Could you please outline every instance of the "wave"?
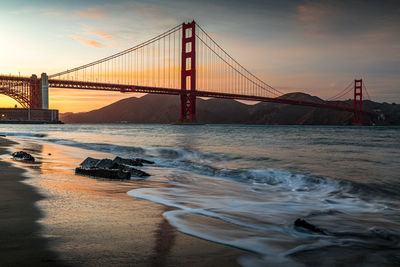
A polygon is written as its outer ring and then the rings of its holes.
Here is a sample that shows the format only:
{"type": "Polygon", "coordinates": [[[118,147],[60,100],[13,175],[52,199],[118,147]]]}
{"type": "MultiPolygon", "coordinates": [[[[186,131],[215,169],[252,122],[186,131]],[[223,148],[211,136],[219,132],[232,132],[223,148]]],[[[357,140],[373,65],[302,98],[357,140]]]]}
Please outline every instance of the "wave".
{"type": "Polygon", "coordinates": [[[350,192],[351,184],[343,184],[333,179],[313,177],[270,169],[271,170],[253,170],[240,173],[248,178],[252,176],[253,182],[245,183],[214,177],[198,175],[188,183],[186,179],[179,179],[180,176],[185,177],[185,173],[175,173],[172,183],[173,187],[136,189],[128,192],[130,196],[143,199],[174,208],[175,210],[165,212],[163,216],[176,228],[181,232],[207,240],[254,252],[262,256],[261,258],[243,258],[239,261],[247,266],[258,262],[264,264],[270,263],[296,265],[291,259],[291,255],[333,246],[344,248],[355,246],[366,249],[386,249],[391,250],[400,248],[400,237],[393,229],[398,229],[399,226],[395,219],[399,217],[398,209],[388,209],[382,202],[366,201],[350,192]],[[328,234],[324,235],[296,228],[293,223],[298,218],[309,219],[328,234]]]}
{"type": "MultiPolygon", "coordinates": [[[[291,171],[279,169],[275,166],[288,166],[276,159],[263,156],[245,156],[196,150],[184,147],[162,147],[130,146],[123,143],[116,144],[95,142],[81,142],[70,139],[41,137],[36,134],[20,134],[47,142],[103,152],[125,157],[141,157],[150,158],[157,163],[151,167],[154,169],[154,179],[168,183],[167,188],[145,188],[133,190],[127,193],[133,197],[140,198],[174,208],[163,214],[169,223],[184,233],[223,244],[254,252],[262,256],[256,259],[247,257],[238,260],[245,265],[270,263],[295,265],[290,256],[309,251],[332,247],[353,247],[371,249],[399,249],[400,239],[398,233],[400,217],[399,206],[395,199],[399,188],[391,182],[386,185],[366,183],[358,177],[353,180],[358,182],[334,179],[326,176],[314,175],[299,171],[302,167],[296,165],[291,171]],[[302,218],[317,226],[328,234],[324,235],[296,228],[293,224],[297,218],[302,218]]],[[[375,165],[379,162],[370,161],[375,165]]]]}
{"type": "Polygon", "coordinates": [[[3,132],[2,134],[7,136],[20,137],[30,137],[43,138],[48,136],[48,134],[42,133],[35,133],[19,132],[3,132]]]}
{"type": "MultiPolygon", "coordinates": [[[[258,166],[265,164],[275,165],[280,163],[278,159],[271,158],[263,156],[258,157],[235,155],[197,150],[185,148],[169,147],[158,147],[130,146],[106,143],[82,142],[65,138],[49,138],[47,134],[39,133],[14,132],[5,134],[10,136],[31,138],[52,143],[113,154],[124,157],[145,157],[155,161],[157,167],[172,168],[189,172],[196,175],[204,175],[214,177],[224,178],[260,186],[267,186],[280,185],[281,190],[306,191],[311,192],[320,188],[326,190],[331,186],[339,188],[337,192],[342,194],[349,193],[367,197],[371,196],[384,198],[388,197],[400,199],[400,195],[397,193],[400,188],[400,183],[395,181],[389,184],[379,183],[379,181],[371,183],[329,179],[327,177],[308,175],[269,168],[261,169],[256,168],[252,169],[236,167],[237,163],[247,162],[251,165],[258,166]]],[[[370,160],[370,163],[378,163],[370,160]]],[[[254,188],[256,192],[260,188],[254,188]]]]}
{"type": "MultiPolygon", "coordinates": [[[[318,189],[331,190],[328,188],[338,188],[336,190],[341,193],[348,193],[368,196],[372,194],[376,196],[400,198],[397,193],[400,188],[400,184],[392,183],[388,185],[374,183],[370,184],[366,183],[359,183],[352,181],[330,179],[326,177],[309,175],[269,168],[263,169],[254,169],[223,167],[227,166],[237,165],[232,163],[245,161],[259,164],[277,163],[279,160],[267,157],[249,157],[189,149],[185,148],[158,147],[131,146],[103,143],[81,142],[69,139],[57,138],[46,138],[48,134],[36,133],[20,133],[6,133],[11,136],[22,137],[38,138],[42,141],[63,145],[113,154],[124,157],[143,157],[150,158],[155,161],[157,167],[172,168],[178,169],[198,175],[203,175],[214,177],[224,178],[260,186],[268,186],[280,185],[281,189],[297,191],[306,191],[311,192],[318,189]]],[[[260,189],[255,188],[256,191],[260,189]]]]}

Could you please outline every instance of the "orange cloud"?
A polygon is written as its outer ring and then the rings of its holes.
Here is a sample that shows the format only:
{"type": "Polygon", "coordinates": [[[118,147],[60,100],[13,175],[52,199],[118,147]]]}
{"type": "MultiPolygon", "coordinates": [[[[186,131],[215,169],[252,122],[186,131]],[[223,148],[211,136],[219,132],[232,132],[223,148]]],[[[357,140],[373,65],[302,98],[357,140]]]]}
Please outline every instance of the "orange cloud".
{"type": "Polygon", "coordinates": [[[104,32],[96,31],[92,33],[98,36],[107,40],[112,41],[114,39],[112,35],[104,32]]]}
{"type": "Polygon", "coordinates": [[[108,12],[104,10],[97,8],[90,8],[85,11],[82,11],[78,12],[78,16],[82,16],[84,17],[100,19],[100,18],[104,18],[104,16],[108,14],[108,12]]]}
{"type": "Polygon", "coordinates": [[[100,48],[104,46],[101,43],[94,40],[89,39],[78,36],[72,35],[69,36],[73,39],[76,40],[77,40],[87,45],[89,45],[96,48],[100,48]]]}
{"type": "Polygon", "coordinates": [[[83,23],[81,24],[83,27],[83,31],[88,35],[93,35],[97,36],[101,38],[103,38],[109,41],[113,41],[115,38],[111,34],[101,31],[100,30],[93,27],[89,25],[83,23]]]}

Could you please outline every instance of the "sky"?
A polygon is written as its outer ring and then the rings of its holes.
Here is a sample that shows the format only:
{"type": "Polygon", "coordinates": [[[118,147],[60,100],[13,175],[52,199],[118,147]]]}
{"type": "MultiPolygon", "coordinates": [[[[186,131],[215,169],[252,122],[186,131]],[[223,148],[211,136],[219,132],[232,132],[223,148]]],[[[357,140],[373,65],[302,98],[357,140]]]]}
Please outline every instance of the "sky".
{"type": "MultiPolygon", "coordinates": [[[[288,1],[222,0],[182,1],[178,0],[126,1],[117,0],[111,1],[80,0],[62,1],[53,0],[9,1],[0,0],[0,26],[2,34],[0,45],[0,74],[28,76],[44,72],[52,74],[100,59],[141,43],[183,22],[194,20],[199,24],[230,54],[250,71],[267,83],[285,93],[301,91],[323,98],[329,98],[346,87],[354,78],[363,78],[372,100],[383,102],[400,102],[400,1],[327,1],[288,1]]],[[[55,108],[63,112],[76,112],[96,109],[131,95],[108,92],[101,93],[97,92],[56,89],[50,89],[50,108],[55,108]]],[[[0,96],[0,107],[14,106],[16,102],[5,96],[0,96]]]]}

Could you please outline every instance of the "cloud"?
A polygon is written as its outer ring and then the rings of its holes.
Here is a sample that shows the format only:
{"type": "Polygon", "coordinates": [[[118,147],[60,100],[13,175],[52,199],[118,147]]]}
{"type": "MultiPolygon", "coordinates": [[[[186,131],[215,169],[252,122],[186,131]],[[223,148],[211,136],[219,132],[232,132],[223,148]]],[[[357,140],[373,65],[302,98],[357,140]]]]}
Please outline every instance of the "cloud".
{"type": "Polygon", "coordinates": [[[77,40],[85,44],[93,47],[98,48],[104,47],[104,45],[97,41],[81,37],[80,36],[70,35],[70,39],[71,38],[75,40],[77,40]]]}
{"type": "Polygon", "coordinates": [[[335,23],[335,20],[341,15],[339,10],[334,11],[336,14],[336,16],[332,13],[333,9],[323,5],[319,4],[305,4],[297,6],[298,15],[298,19],[306,34],[313,37],[332,37],[332,33],[329,28],[330,25],[335,23]]]}
{"type": "Polygon", "coordinates": [[[110,41],[114,41],[115,39],[115,37],[109,33],[107,32],[102,31],[91,26],[86,24],[81,23],[82,27],[83,27],[83,31],[85,35],[93,35],[104,39],[110,41]]]}
{"type": "Polygon", "coordinates": [[[323,20],[325,18],[329,15],[328,10],[324,9],[323,7],[307,5],[300,5],[297,7],[299,15],[299,19],[309,27],[315,27],[319,25],[323,20]]]}
{"type": "Polygon", "coordinates": [[[296,6],[296,16],[298,24],[302,29],[305,34],[309,37],[337,39],[338,38],[356,38],[374,32],[389,32],[393,35],[398,35],[398,29],[400,21],[400,16],[397,10],[398,5],[393,1],[387,1],[383,4],[377,2],[363,3],[360,1],[308,1],[296,6]]]}
{"type": "Polygon", "coordinates": [[[114,40],[114,37],[110,34],[103,32],[99,31],[96,31],[92,33],[99,37],[103,38],[110,41],[114,40]]]}
{"type": "Polygon", "coordinates": [[[77,13],[79,17],[80,16],[85,17],[98,19],[103,18],[110,13],[106,11],[98,8],[90,8],[84,11],[81,11],[77,13]]]}

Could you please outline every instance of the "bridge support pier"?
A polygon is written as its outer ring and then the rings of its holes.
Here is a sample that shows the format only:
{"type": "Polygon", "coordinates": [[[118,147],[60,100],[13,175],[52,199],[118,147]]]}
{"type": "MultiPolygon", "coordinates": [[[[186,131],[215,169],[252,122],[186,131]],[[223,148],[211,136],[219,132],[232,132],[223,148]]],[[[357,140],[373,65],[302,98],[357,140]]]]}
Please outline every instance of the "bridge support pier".
{"type": "Polygon", "coordinates": [[[46,73],[42,73],[41,76],[41,87],[42,105],[42,109],[49,109],[49,96],[48,92],[49,86],[48,77],[46,73]]]}
{"type": "Polygon", "coordinates": [[[353,121],[353,125],[362,125],[362,91],[363,83],[362,79],[358,80],[355,80],[354,83],[354,106],[353,121]]]}
{"type": "Polygon", "coordinates": [[[41,109],[42,107],[42,92],[40,83],[40,79],[38,79],[36,75],[33,74],[30,79],[29,85],[29,89],[30,99],[29,107],[33,109],[41,109]]]}
{"type": "Polygon", "coordinates": [[[181,108],[180,123],[190,122],[196,122],[196,70],[195,53],[196,49],[195,42],[196,37],[195,32],[195,22],[193,21],[189,23],[183,23],[182,28],[182,38],[181,77],[181,108]],[[189,93],[187,89],[190,89],[189,93]]]}

